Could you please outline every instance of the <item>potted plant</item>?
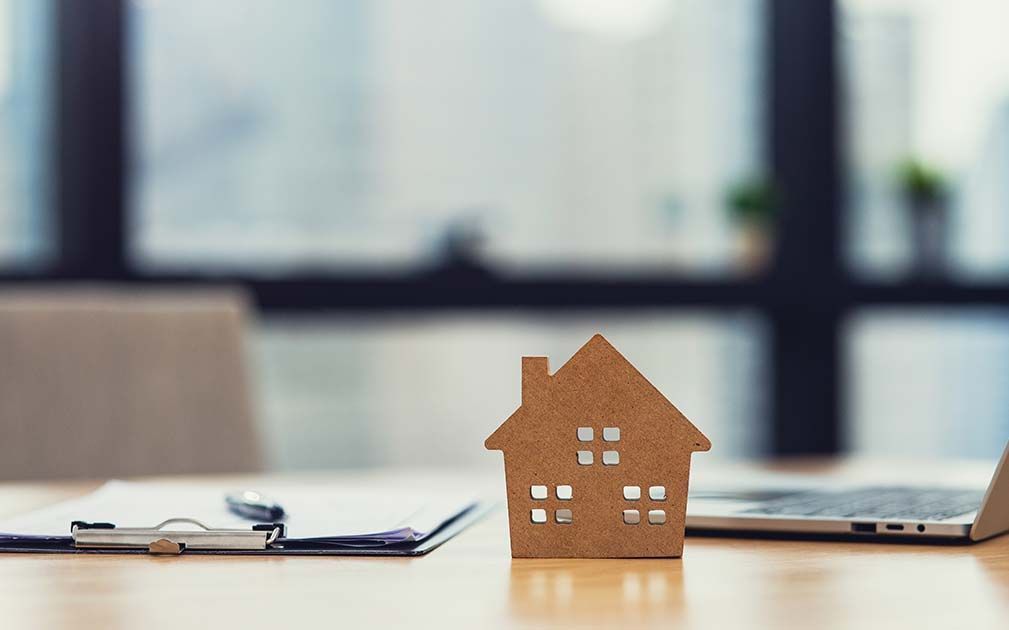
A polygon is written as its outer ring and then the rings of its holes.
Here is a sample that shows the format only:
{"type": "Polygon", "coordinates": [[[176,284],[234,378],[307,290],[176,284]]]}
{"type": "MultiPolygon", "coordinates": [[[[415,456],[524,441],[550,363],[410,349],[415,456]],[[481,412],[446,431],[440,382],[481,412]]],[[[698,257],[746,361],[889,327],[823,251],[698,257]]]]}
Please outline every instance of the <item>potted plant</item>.
{"type": "Polygon", "coordinates": [[[730,217],[737,228],[737,255],[741,267],[748,271],[760,270],[767,264],[772,250],[774,223],[777,213],[779,198],[773,181],[760,177],[755,177],[740,182],[731,187],[726,196],[726,206],[730,217]]]}
{"type": "Polygon", "coordinates": [[[900,197],[905,208],[910,231],[912,254],[912,268],[918,275],[931,276],[939,275],[945,270],[948,235],[949,211],[946,180],[939,171],[916,159],[908,159],[899,166],[897,180],[900,197]]]}

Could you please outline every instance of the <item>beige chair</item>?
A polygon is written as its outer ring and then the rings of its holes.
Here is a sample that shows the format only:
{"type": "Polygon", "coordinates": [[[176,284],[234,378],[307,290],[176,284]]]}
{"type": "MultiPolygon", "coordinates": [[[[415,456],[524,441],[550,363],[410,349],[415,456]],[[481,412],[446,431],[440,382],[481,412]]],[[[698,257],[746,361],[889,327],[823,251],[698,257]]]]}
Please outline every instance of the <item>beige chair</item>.
{"type": "Polygon", "coordinates": [[[56,478],[101,478],[157,474],[256,471],[261,463],[255,430],[244,356],[244,328],[248,304],[240,292],[227,290],[167,291],[97,288],[0,290],[0,480],[56,478]]]}

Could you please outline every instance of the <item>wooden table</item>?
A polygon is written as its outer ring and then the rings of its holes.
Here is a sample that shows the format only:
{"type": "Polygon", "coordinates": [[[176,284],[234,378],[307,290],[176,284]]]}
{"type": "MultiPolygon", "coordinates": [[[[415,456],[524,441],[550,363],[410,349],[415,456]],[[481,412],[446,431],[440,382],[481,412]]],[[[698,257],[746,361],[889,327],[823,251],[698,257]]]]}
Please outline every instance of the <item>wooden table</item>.
{"type": "MultiPolygon", "coordinates": [[[[102,628],[330,627],[351,628],[463,627],[468,628],[574,626],[580,627],[813,628],[1009,628],[1009,535],[974,546],[955,547],[689,538],[682,560],[512,560],[509,554],[505,513],[500,511],[428,556],[418,559],[80,556],[0,554],[0,628],[102,628]]],[[[85,492],[97,484],[0,484],[0,516],[17,513],[85,492]]],[[[334,483],[359,484],[360,476],[333,475],[334,483]]],[[[419,485],[435,481],[413,476],[406,479],[419,485]]]]}

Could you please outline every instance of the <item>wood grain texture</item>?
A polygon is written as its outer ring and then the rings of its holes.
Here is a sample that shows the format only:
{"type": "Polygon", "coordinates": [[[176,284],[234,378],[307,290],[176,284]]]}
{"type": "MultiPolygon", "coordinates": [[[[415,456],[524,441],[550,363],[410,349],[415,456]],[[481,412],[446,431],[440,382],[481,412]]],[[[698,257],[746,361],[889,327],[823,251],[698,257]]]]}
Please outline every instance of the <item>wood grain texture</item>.
{"type": "MultiPolygon", "coordinates": [[[[467,628],[632,627],[821,629],[914,628],[1005,628],[1009,613],[1009,537],[1003,536],[972,546],[935,546],[710,539],[688,537],[682,559],[596,560],[512,559],[509,554],[506,513],[502,510],[426,557],[415,559],[276,557],[171,557],[20,555],[0,555],[0,627],[23,629],[214,628],[365,627],[467,628]]],[[[0,515],[12,514],[85,492],[96,484],[0,485],[0,515]]],[[[377,484],[450,487],[452,478],[404,474],[384,476],[377,484]]],[[[350,473],[331,476],[334,483],[358,488],[369,477],[350,473]]],[[[255,478],[240,482],[255,487],[255,478]]]]}
{"type": "Polygon", "coordinates": [[[595,335],[554,374],[550,376],[546,357],[522,357],[522,405],[485,441],[486,448],[504,451],[512,554],[517,558],[610,558],[679,557],[682,553],[691,453],[710,449],[710,442],[683,414],[601,335],[595,335]],[[549,495],[545,500],[531,496],[532,486],[545,486],[549,495]],[[557,495],[557,486],[571,486],[572,498],[564,501],[557,495]],[[619,439],[608,442],[603,434],[607,427],[619,429],[619,439]],[[626,500],[623,488],[636,487],[641,498],[626,500]],[[655,500],[649,497],[649,487],[663,488],[663,499],[655,500]],[[606,465],[606,452],[618,453],[619,463],[606,465]],[[592,459],[590,464],[582,465],[577,455],[580,450],[592,459]],[[579,427],[591,431],[591,439],[579,440],[579,427]],[[570,511],[570,522],[557,522],[562,510],[570,511]],[[637,523],[625,523],[625,510],[636,515],[637,523]],[[649,513],[654,511],[662,522],[650,523],[649,513]],[[534,513],[547,521],[536,523],[534,513]]]}

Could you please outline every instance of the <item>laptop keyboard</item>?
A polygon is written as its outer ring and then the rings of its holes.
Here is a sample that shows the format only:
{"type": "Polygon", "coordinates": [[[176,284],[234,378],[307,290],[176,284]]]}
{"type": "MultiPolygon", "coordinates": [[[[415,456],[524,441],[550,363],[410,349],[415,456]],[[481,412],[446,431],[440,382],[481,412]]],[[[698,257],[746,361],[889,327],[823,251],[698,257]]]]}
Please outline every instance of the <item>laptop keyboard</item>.
{"type": "Polygon", "coordinates": [[[903,519],[917,521],[937,521],[964,514],[979,509],[984,492],[974,490],[896,487],[879,487],[837,492],[812,491],[795,493],[764,502],[758,507],[742,511],[746,514],[753,514],[834,518],[903,519]]]}

